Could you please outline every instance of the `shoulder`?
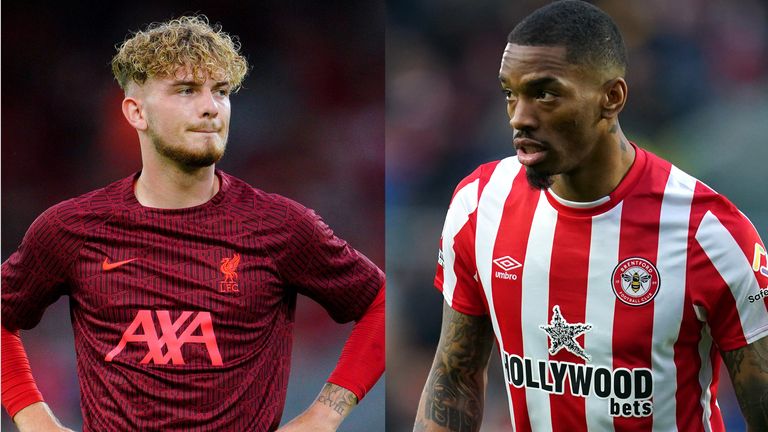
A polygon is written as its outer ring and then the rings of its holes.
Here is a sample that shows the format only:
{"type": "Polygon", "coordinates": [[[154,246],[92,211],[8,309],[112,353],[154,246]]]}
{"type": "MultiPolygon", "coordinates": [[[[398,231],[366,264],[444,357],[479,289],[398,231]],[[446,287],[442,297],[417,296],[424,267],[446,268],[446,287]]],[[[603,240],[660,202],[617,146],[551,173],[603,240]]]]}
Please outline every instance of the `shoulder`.
{"type": "Polygon", "coordinates": [[[514,155],[510,157],[485,163],[479,166],[471,173],[462,179],[458,184],[453,194],[452,203],[464,200],[468,204],[474,203],[475,207],[480,196],[486,192],[486,187],[492,179],[505,177],[511,179],[515,177],[520,173],[522,166],[514,155]]]}
{"type": "Polygon", "coordinates": [[[697,223],[700,219],[697,215],[702,216],[709,212],[719,214],[723,217],[736,221],[749,222],[746,218],[729,199],[702,181],[667,161],[646,150],[642,150],[647,154],[649,168],[646,174],[651,177],[657,177],[664,182],[664,189],[665,199],[672,199],[676,195],[681,195],[691,200],[692,212],[692,222],[697,223]]]}
{"type": "Polygon", "coordinates": [[[58,203],[45,210],[33,223],[30,229],[55,229],[65,231],[70,234],[82,235],[94,226],[104,223],[116,214],[122,206],[120,199],[121,192],[133,177],[129,177],[115,182],[106,186],[58,203]]]}
{"type": "Polygon", "coordinates": [[[668,162],[648,152],[652,175],[658,173],[665,176],[664,199],[671,208],[683,201],[690,210],[679,215],[689,221],[692,236],[710,259],[721,260],[726,256],[737,256],[741,261],[741,255],[751,260],[756,248],[761,251],[762,241],[754,226],[747,216],[743,213],[726,197],[700,180],[685,172],[668,162]]]}
{"type": "Polygon", "coordinates": [[[231,175],[221,172],[222,178],[228,183],[229,206],[243,209],[250,220],[257,221],[261,227],[292,226],[299,222],[314,221],[320,217],[312,210],[294,200],[278,194],[266,192],[249,184],[243,180],[231,175]]]}

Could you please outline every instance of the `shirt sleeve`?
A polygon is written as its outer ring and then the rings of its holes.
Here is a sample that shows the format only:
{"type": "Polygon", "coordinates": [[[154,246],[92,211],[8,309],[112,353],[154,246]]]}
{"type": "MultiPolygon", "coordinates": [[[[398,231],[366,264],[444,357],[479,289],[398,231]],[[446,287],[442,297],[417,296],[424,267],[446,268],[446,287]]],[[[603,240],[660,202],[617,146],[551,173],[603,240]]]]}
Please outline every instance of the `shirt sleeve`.
{"type": "Polygon", "coordinates": [[[59,208],[55,206],[45,212],[35,220],[26,233],[19,248],[2,265],[2,326],[10,330],[29,329],[38,324],[45,309],[61,296],[68,293],[68,272],[79,250],[81,242],[72,227],[65,224],[58,218],[59,208]]]}
{"type": "Polygon", "coordinates": [[[312,210],[291,201],[288,207],[284,228],[288,231],[284,247],[276,251],[275,259],[280,275],[286,283],[295,288],[298,293],[308,296],[324,307],[335,321],[342,323],[360,319],[384,283],[384,276],[380,269],[366,257],[354,249],[345,241],[337,237],[324,221],[312,210]]]}
{"type": "Polygon", "coordinates": [[[459,312],[471,315],[487,315],[487,306],[482,292],[482,288],[477,279],[477,272],[475,256],[475,233],[479,187],[478,170],[460,183],[455,192],[447,213],[441,237],[437,268],[434,284],[437,289],[441,291],[445,300],[448,305],[459,312]]]}
{"type": "Polygon", "coordinates": [[[713,338],[722,351],[728,351],[742,347],[768,335],[768,258],[764,244],[751,222],[730,203],[724,208],[715,208],[705,213],[695,233],[696,246],[701,251],[700,258],[694,257],[689,265],[695,266],[700,270],[698,279],[693,282],[698,287],[707,287],[700,290],[709,294],[707,299],[694,299],[697,316],[708,324],[713,338]]]}

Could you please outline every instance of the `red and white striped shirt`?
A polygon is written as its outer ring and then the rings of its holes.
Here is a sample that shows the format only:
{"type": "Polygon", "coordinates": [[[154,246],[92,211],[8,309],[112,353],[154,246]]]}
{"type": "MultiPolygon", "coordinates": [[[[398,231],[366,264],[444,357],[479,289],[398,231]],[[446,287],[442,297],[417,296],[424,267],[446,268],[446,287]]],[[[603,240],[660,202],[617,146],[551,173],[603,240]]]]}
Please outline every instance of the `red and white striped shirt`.
{"type": "Polygon", "coordinates": [[[516,156],[481,166],[458,185],[446,217],[435,284],[453,309],[466,314],[490,316],[499,346],[514,429],[520,431],[622,430],[627,431],[719,431],[725,429],[716,399],[721,351],[737,349],[768,335],[768,266],[765,248],[751,222],[726,199],[673,165],[639,148],[634,165],[610,196],[589,205],[567,202],[547,192],[532,189],[516,156]]]}

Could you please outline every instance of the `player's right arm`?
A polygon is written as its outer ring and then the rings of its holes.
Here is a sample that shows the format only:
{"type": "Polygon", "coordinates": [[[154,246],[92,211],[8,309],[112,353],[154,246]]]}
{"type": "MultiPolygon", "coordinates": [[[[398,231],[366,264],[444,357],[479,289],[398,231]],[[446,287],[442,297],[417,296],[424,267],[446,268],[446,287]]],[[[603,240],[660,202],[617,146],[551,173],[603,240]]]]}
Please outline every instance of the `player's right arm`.
{"type": "Polygon", "coordinates": [[[19,329],[31,329],[38,324],[45,309],[62,295],[67,293],[69,269],[82,244],[81,237],[75,229],[80,224],[70,223],[73,212],[64,205],[58,205],[46,211],[31,225],[17,251],[2,264],[2,370],[2,403],[21,431],[69,431],[58,422],[42,399],[31,373],[27,356],[19,336],[19,329]]]}
{"type": "Polygon", "coordinates": [[[13,418],[13,420],[20,432],[74,432],[74,431],[61,425],[45,402],[36,402],[20,410],[13,418]]]}
{"type": "Polygon", "coordinates": [[[461,313],[444,304],[441,334],[433,364],[420,400],[414,430],[416,432],[447,431],[466,432],[479,431],[482,419],[487,375],[487,368],[494,338],[491,323],[487,316],[474,316],[461,313]]]}

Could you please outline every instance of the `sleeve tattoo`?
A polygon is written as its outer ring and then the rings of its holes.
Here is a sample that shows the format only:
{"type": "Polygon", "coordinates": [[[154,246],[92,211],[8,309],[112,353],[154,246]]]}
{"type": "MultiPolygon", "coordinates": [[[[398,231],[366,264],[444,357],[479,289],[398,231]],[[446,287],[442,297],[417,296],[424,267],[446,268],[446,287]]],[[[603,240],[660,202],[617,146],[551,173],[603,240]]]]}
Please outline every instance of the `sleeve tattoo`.
{"type": "Polygon", "coordinates": [[[722,353],[723,360],[728,369],[739,404],[748,426],[748,431],[768,431],[768,337],[765,337],[742,348],[722,353]]]}
{"type": "Polygon", "coordinates": [[[349,413],[357,404],[357,397],[350,391],[344,388],[334,384],[326,383],[319,394],[316,399],[319,404],[324,405],[330,408],[342,417],[346,417],[349,413]]]}
{"type": "Polygon", "coordinates": [[[487,366],[494,339],[489,317],[479,317],[462,314],[444,304],[442,329],[440,340],[434,361],[420,401],[414,431],[452,431],[471,432],[479,430],[482,419],[486,380],[487,366]]]}

